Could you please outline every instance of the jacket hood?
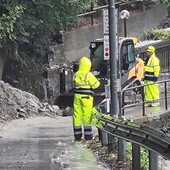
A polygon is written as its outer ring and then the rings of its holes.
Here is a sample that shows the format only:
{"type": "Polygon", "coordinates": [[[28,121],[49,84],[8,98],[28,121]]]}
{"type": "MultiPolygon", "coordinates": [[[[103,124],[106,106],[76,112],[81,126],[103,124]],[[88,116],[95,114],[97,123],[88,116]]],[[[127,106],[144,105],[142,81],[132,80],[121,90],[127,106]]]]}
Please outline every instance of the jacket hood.
{"type": "Polygon", "coordinates": [[[79,68],[79,70],[90,71],[91,67],[91,62],[89,58],[87,57],[82,57],[80,61],[79,68]]]}

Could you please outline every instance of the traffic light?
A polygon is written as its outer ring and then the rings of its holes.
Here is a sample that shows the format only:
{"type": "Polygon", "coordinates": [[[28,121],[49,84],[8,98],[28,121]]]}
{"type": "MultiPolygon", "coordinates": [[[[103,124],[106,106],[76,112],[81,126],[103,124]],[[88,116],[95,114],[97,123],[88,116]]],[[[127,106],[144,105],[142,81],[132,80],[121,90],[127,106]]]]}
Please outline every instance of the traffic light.
{"type": "Polygon", "coordinates": [[[104,35],[104,60],[109,60],[110,56],[109,49],[109,36],[108,35],[104,35]]]}
{"type": "Polygon", "coordinates": [[[109,57],[109,48],[107,47],[103,50],[105,50],[105,57],[109,57]]]}

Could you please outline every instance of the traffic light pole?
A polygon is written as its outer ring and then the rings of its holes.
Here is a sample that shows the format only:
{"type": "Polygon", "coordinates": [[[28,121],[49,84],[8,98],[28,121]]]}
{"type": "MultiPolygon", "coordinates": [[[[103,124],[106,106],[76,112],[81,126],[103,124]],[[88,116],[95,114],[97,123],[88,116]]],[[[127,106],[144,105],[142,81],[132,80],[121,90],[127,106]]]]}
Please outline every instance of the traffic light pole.
{"type": "Polygon", "coordinates": [[[109,33],[110,57],[110,82],[111,98],[110,115],[114,117],[118,117],[119,110],[118,93],[117,94],[118,87],[117,80],[118,82],[117,73],[117,63],[118,55],[117,57],[118,52],[117,45],[117,23],[115,15],[116,17],[115,1],[113,0],[109,0],[109,33]]]}
{"type": "MultiPolygon", "coordinates": [[[[118,41],[117,24],[117,19],[115,5],[115,1],[113,0],[109,0],[109,31],[110,57],[110,82],[111,98],[110,115],[114,117],[118,117],[119,113],[120,115],[121,110],[119,105],[121,105],[121,91],[120,72],[119,67],[117,63],[117,60],[119,60],[118,53],[118,44],[117,46],[118,41]],[[119,97],[118,95],[119,93],[119,97]]],[[[125,154],[125,142],[123,139],[119,138],[118,141],[118,149],[119,147],[118,154],[118,159],[120,160],[124,160],[125,154]]],[[[113,149],[113,136],[112,138],[109,134],[108,137],[108,151],[112,151],[113,149]]]]}

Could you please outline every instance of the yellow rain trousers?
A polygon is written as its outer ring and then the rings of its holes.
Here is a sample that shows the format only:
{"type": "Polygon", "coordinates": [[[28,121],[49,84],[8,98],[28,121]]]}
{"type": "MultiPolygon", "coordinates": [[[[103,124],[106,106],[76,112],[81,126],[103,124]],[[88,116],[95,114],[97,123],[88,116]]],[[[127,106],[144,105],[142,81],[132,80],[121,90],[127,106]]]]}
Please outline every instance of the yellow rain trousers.
{"type": "MultiPolygon", "coordinates": [[[[145,86],[144,90],[145,96],[145,101],[148,103],[146,104],[151,104],[156,103],[154,104],[159,104],[160,95],[159,92],[159,87],[157,83],[155,83],[152,85],[145,86]]],[[[145,80],[144,81],[145,85],[152,83],[153,83],[153,81],[145,80]]]]}
{"type": "Polygon", "coordinates": [[[146,103],[149,104],[159,104],[160,95],[159,94],[159,88],[158,83],[155,82],[159,79],[158,78],[160,71],[160,65],[159,60],[155,55],[155,53],[153,53],[146,64],[144,68],[145,70],[145,74],[144,83],[146,86],[144,87],[145,99],[146,103]],[[146,84],[150,84],[151,83],[155,83],[151,85],[148,85],[146,84]]]}
{"type": "Polygon", "coordinates": [[[91,95],[79,94],[75,94],[74,97],[74,108],[73,121],[74,127],[75,139],[81,139],[82,135],[82,123],[84,126],[84,131],[85,139],[91,139],[92,137],[92,131],[91,126],[92,116],[93,98],[91,95]]]}

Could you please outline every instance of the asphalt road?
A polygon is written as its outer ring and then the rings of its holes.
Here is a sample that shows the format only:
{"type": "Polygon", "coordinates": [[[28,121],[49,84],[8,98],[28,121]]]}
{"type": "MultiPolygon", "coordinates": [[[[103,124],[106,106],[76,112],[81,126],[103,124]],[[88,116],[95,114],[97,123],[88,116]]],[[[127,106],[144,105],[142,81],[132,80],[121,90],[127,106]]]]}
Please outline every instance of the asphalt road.
{"type": "Polygon", "coordinates": [[[0,169],[5,170],[61,170],[108,170],[102,163],[97,161],[95,155],[91,151],[87,149],[85,145],[79,142],[73,142],[72,122],[71,117],[58,117],[57,119],[53,119],[48,117],[38,117],[22,120],[24,119],[15,120],[5,125],[1,124],[0,135],[0,169]]]}
{"type": "MultiPolygon", "coordinates": [[[[46,117],[35,117],[23,120],[25,119],[20,119],[9,122],[5,124],[0,124],[0,169],[5,170],[69,170],[107,170],[108,168],[96,159],[94,153],[87,149],[85,145],[79,142],[74,142],[73,138],[72,123],[71,117],[57,117],[57,119],[46,117]]],[[[143,116],[142,115],[142,106],[136,107],[131,107],[125,110],[125,116],[131,117],[139,115],[143,116]]],[[[151,114],[165,110],[164,109],[164,101],[161,101],[161,107],[154,107],[146,108],[146,114],[151,114]]],[[[168,99],[168,108],[170,108],[170,99],[168,99]]],[[[169,164],[167,168],[169,168],[169,164]]],[[[96,131],[96,129],[93,130],[96,131]]]]}

